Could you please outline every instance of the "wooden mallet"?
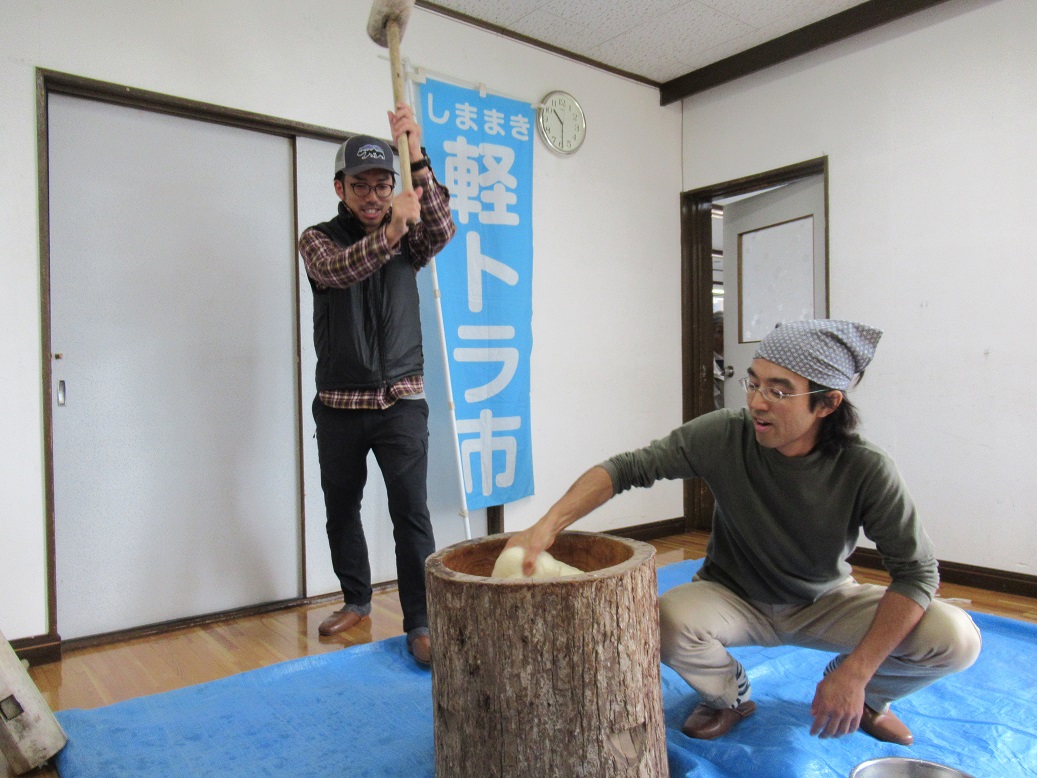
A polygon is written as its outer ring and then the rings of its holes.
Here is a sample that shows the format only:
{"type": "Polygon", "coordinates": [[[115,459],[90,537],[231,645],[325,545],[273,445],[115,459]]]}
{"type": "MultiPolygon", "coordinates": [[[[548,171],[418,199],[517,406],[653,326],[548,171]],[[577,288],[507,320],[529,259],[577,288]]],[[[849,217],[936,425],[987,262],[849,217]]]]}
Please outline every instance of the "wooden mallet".
{"type": "MultiPolygon", "coordinates": [[[[411,11],[414,5],[414,0],[375,0],[369,17],[367,31],[373,41],[389,50],[393,91],[393,107],[404,101],[403,74],[400,53],[400,42],[411,11]]],[[[413,190],[410,160],[409,146],[405,139],[398,147],[402,188],[406,193],[413,190]]]]}

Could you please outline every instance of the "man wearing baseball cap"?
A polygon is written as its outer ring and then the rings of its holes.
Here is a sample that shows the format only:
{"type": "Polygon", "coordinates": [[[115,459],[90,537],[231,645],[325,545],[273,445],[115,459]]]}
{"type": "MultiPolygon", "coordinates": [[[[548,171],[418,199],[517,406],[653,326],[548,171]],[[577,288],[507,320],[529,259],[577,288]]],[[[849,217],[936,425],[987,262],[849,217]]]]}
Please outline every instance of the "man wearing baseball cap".
{"type": "Polygon", "coordinates": [[[398,585],[408,649],[423,667],[431,661],[423,563],[435,547],[426,496],[428,409],[424,396],[422,339],[416,275],[455,235],[447,190],[436,181],[420,143],[421,131],[410,107],[401,102],[389,115],[391,134],[397,143],[408,143],[415,191],[395,193],[394,152],[387,142],[364,134],[347,139],[336,154],[334,184],[339,201],[337,217],[303,231],[299,244],[314,298],[314,342],[317,354],[316,382],[318,391],[313,408],[332,562],[344,595],[344,606],[320,623],[319,633],[326,636],[349,630],[369,615],[371,608],[371,573],[359,508],[367,476],[367,455],[373,450],[385,482],[396,547],[398,585]]]}
{"type": "Polygon", "coordinates": [[[890,703],[973,664],[980,650],[981,635],[966,612],[934,598],[939,580],[933,547],[892,458],[855,433],[859,415],[846,395],[871,361],[882,332],[852,321],[812,320],[783,323],[764,338],[744,379],[748,408],[719,410],[696,418],[645,448],[618,455],[587,471],[537,523],[508,542],[525,548],[527,573],[536,554],[550,546],[560,531],[629,487],[649,487],[658,479],[704,478],[717,502],[706,557],[694,579],[668,591],[659,599],[662,660],[684,678],[702,699],[682,726],[686,735],[706,740],[722,736],[755,712],[749,678],[727,647],[797,645],[834,653],[810,701],[811,734],[837,738],[859,729],[880,740],[910,746],[914,735],[890,709],[890,703]],[[855,583],[848,561],[861,531],[874,542],[892,579],[888,587],[855,583]]]}

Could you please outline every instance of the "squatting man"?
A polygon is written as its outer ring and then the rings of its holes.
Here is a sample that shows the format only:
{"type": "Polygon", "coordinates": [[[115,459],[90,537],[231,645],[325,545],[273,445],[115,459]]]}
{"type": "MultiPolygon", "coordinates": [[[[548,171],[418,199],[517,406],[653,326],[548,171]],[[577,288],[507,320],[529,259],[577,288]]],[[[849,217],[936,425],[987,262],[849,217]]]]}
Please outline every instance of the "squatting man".
{"type": "Polygon", "coordinates": [[[618,455],[584,473],[535,525],[513,537],[507,546],[525,548],[524,573],[532,574],[535,557],[566,527],[630,487],[649,487],[658,479],[704,478],[716,498],[713,527],[703,565],[693,579],[668,591],[660,599],[661,660],[679,674],[702,698],[681,728],[690,738],[719,738],[755,712],[749,677],[727,647],[794,645],[835,653],[818,684],[810,707],[812,736],[839,737],[860,729],[877,739],[910,746],[913,734],[890,709],[890,703],[970,666],[980,653],[981,635],[966,611],[934,599],[939,580],[934,549],[892,458],[857,434],[858,414],[846,394],[871,361],[882,332],[869,326],[850,321],[814,320],[784,323],[761,340],[744,383],[748,408],[717,410],[689,422],[644,448],[618,455]],[[855,582],[846,559],[855,548],[861,531],[874,542],[892,579],[889,588],[855,582]]]}

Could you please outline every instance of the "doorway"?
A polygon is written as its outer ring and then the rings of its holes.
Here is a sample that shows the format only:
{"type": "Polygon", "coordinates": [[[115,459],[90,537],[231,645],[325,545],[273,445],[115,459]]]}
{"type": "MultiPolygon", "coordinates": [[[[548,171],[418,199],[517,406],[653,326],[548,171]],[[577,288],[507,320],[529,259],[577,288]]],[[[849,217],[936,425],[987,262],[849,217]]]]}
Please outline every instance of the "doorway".
{"type": "MultiPolygon", "coordinates": [[[[822,258],[815,271],[817,277],[812,316],[828,316],[827,158],[823,157],[759,174],[708,186],[684,193],[681,200],[682,238],[682,360],[683,420],[687,421],[715,409],[719,405],[718,393],[726,398],[721,402],[731,405],[737,399],[729,385],[739,377],[727,358],[718,370],[714,312],[722,310],[724,350],[740,341],[748,348],[756,332],[744,329],[745,320],[736,313],[738,306],[726,302],[733,293],[738,297],[740,264],[731,256],[733,249],[722,242],[718,252],[715,237],[718,224],[722,224],[724,206],[754,197],[753,207],[741,210],[765,211],[757,205],[770,207],[783,199],[785,194],[797,194],[810,185],[800,183],[814,178],[819,185],[820,199],[811,209],[821,208],[819,230],[811,229],[810,234],[822,258]]],[[[713,498],[707,485],[699,479],[690,479],[684,483],[684,513],[686,530],[710,531],[712,522],[713,498]]],[[[794,219],[773,217],[765,213],[762,225],[791,224],[794,219]]]]}

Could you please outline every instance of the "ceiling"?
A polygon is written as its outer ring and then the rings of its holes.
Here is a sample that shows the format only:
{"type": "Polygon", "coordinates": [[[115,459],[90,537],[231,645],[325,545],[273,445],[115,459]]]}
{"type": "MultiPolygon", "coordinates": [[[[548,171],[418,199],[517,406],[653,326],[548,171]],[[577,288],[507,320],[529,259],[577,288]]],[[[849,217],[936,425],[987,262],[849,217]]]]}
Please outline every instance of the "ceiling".
{"type": "Polygon", "coordinates": [[[433,2],[417,1],[418,5],[518,39],[532,42],[661,88],[664,104],[712,86],[935,4],[944,0],[437,0],[433,2]]]}

